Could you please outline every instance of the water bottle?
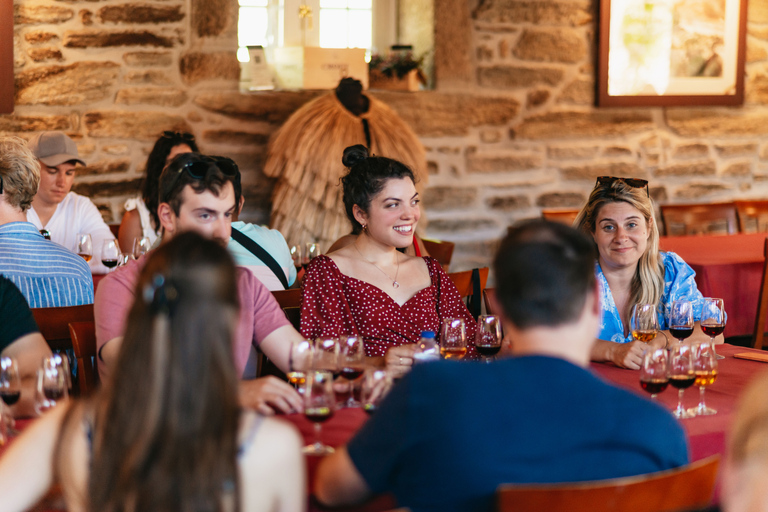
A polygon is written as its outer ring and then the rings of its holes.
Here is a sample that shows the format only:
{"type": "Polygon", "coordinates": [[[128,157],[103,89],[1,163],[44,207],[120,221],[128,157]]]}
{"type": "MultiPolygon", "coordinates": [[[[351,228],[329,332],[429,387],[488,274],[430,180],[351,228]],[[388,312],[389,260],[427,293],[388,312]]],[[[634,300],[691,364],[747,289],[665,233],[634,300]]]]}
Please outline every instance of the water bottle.
{"type": "Polygon", "coordinates": [[[413,356],[414,362],[420,362],[431,361],[440,359],[439,348],[435,339],[435,333],[431,331],[422,331],[420,340],[417,344],[417,351],[413,356]]]}

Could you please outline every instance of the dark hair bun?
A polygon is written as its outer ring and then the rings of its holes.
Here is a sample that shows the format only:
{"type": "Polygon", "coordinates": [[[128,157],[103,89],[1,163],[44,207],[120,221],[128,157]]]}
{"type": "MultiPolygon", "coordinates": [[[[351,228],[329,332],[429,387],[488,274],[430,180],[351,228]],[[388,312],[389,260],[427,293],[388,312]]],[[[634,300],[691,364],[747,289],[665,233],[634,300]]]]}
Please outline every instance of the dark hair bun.
{"type": "Polygon", "coordinates": [[[351,168],[364,160],[369,157],[368,149],[362,144],[352,146],[348,147],[344,150],[342,161],[343,165],[348,168],[351,168]]]}

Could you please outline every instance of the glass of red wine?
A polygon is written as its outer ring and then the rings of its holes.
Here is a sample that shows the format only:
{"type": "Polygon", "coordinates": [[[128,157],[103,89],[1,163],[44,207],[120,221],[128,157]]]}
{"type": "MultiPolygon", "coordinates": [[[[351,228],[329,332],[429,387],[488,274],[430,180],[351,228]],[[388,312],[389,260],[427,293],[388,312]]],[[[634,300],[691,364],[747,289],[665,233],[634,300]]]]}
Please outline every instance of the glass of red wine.
{"type": "Polygon", "coordinates": [[[38,414],[42,414],[47,411],[56,406],[57,402],[66,399],[68,395],[67,377],[64,369],[61,363],[61,356],[58,360],[53,356],[49,358],[44,358],[40,368],[37,371],[37,380],[35,394],[35,409],[38,414]]]}
{"type": "Polygon", "coordinates": [[[19,374],[18,365],[17,361],[10,357],[2,357],[0,360],[0,397],[7,406],[12,406],[19,401],[21,394],[21,382],[19,374]]]}
{"type": "Polygon", "coordinates": [[[678,339],[681,343],[693,334],[694,325],[693,310],[693,306],[691,302],[687,300],[677,300],[672,303],[668,313],[668,326],[670,332],[674,338],[678,339]]]}
{"type": "Polygon", "coordinates": [[[498,353],[501,347],[502,338],[500,321],[498,317],[494,315],[481,315],[478,319],[478,323],[474,343],[477,351],[486,363],[490,363],[498,353]]]}
{"type": "Polygon", "coordinates": [[[724,359],[724,356],[715,353],[715,337],[723,333],[726,323],[726,318],[723,299],[719,298],[704,298],[702,308],[700,324],[703,332],[711,338],[712,351],[714,352],[716,359],[724,359]]]}
{"type": "Polygon", "coordinates": [[[695,416],[683,407],[682,402],[685,389],[691,387],[694,383],[696,378],[693,363],[693,354],[690,344],[680,343],[670,348],[669,353],[669,384],[678,390],[678,403],[676,409],[672,412],[675,417],[679,419],[687,419],[695,416]]]}
{"type": "Polygon", "coordinates": [[[657,394],[665,390],[669,384],[669,366],[668,353],[665,347],[657,349],[649,349],[644,353],[640,370],[640,384],[642,389],[650,393],[652,400],[656,398],[657,394]]]}
{"type": "Polygon", "coordinates": [[[316,455],[326,455],[334,452],[333,448],[322,443],[321,438],[321,424],[333,416],[335,407],[335,397],[333,389],[333,376],[331,372],[318,370],[312,370],[307,374],[303,396],[304,408],[304,413],[307,419],[314,423],[315,442],[302,448],[305,454],[316,455]]]}
{"type": "Polygon", "coordinates": [[[392,380],[386,370],[378,368],[367,368],[363,374],[363,378],[361,394],[362,408],[366,413],[371,414],[377,409],[381,401],[389,391],[392,385],[392,380]]]}
{"type": "Polygon", "coordinates": [[[340,374],[348,383],[347,387],[349,396],[345,404],[346,407],[360,407],[360,403],[354,399],[354,393],[355,381],[363,374],[365,359],[364,342],[361,336],[354,335],[340,336],[340,349],[339,360],[340,374]]]}
{"type": "Polygon", "coordinates": [[[103,241],[101,251],[101,263],[108,268],[110,272],[118,265],[121,256],[121,252],[118,244],[115,239],[107,239],[103,241]]]}

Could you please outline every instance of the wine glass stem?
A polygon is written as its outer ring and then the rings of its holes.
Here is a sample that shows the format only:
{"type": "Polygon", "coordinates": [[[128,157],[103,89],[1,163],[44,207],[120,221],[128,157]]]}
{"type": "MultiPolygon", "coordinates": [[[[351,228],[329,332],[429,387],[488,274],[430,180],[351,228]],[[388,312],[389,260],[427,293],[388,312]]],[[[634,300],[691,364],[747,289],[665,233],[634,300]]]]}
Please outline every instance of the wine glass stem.
{"type": "Polygon", "coordinates": [[[715,337],[713,336],[711,336],[711,341],[710,339],[711,345],[711,347],[714,355],[715,355],[716,358],[717,356],[715,348],[715,337]]]}
{"type": "Polygon", "coordinates": [[[699,409],[703,410],[707,407],[705,403],[705,387],[701,386],[700,389],[700,401],[699,406],[698,404],[699,409]]]}
{"type": "Polygon", "coordinates": [[[314,425],[315,441],[315,445],[318,446],[322,446],[321,437],[321,426],[320,422],[315,422],[314,425]]]}
{"type": "Polygon", "coordinates": [[[684,389],[679,389],[678,392],[678,401],[677,410],[681,410],[683,409],[682,402],[684,393],[684,389]]]}

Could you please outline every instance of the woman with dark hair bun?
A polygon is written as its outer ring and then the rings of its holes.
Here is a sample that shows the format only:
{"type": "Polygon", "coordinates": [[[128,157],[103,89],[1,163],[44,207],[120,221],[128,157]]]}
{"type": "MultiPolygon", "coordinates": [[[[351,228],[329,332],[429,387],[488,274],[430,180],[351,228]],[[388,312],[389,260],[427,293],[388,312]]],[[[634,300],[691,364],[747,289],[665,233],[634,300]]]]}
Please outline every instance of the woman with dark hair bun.
{"type": "MultiPolygon", "coordinates": [[[[355,230],[360,233],[352,244],[313,260],[308,268],[304,283],[301,314],[301,330],[303,335],[311,339],[319,336],[353,334],[364,337],[366,355],[373,357],[385,356],[387,367],[397,372],[404,372],[410,367],[422,330],[438,333],[441,320],[449,318],[462,318],[465,322],[468,340],[474,337],[475,322],[460,297],[456,288],[434,258],[409,256],[396,250],[412,243],[415,229],[420,217],[419,200],[412,171],[405,165],[393,159],[369,155],[366,146],[356,145],[345,149],[341,162],[350,170],[342,179],[344,205],[347,215],[355,230]]],[[[474,347],[470,344],[467,358],[476,358],[474,347]]]]}

